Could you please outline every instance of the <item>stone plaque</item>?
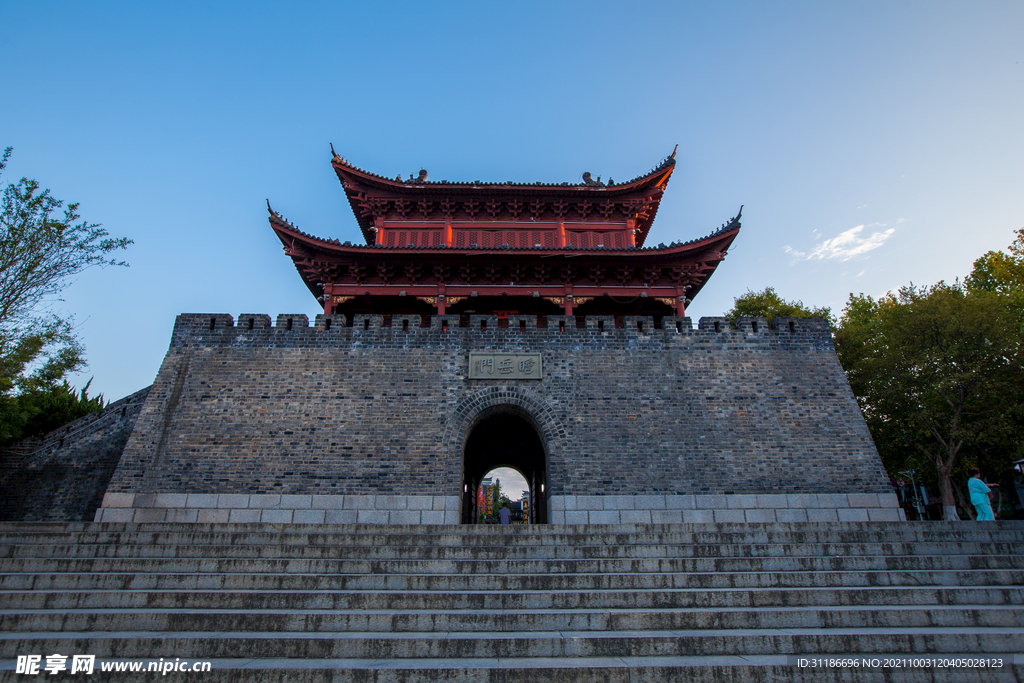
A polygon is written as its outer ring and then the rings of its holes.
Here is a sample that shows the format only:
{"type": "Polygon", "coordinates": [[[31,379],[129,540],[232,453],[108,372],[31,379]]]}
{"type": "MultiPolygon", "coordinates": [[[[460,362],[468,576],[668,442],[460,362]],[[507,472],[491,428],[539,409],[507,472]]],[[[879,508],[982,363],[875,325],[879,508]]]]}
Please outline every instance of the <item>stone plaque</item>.
{"type": "Polygon", "coordinates": [[[542,366],[541,353],[509,353],[471,352],[469,379],[542,379],[542,366]]]}

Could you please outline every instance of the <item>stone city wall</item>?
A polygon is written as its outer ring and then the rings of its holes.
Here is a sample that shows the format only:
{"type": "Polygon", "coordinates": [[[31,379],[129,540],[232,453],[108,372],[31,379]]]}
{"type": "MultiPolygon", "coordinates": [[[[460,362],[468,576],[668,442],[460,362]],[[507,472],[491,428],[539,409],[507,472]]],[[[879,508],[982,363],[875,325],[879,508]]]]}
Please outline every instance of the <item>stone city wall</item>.
{"type": "Polygon", "coordinates": [[[419,316],[394,315],[388,328],[380,316],[318,316],[311,328],[305,315],[265,316],[191,314],[178,316],[171,345],[114,476],[98,520],[238,520],[285,521],[332,515],[335,521],[458,522],[464,442],[481,412],[509,406],[532,417],[545,448],[549,518],[552,522],[709,521],[886,518],[897,515],[895,497],[835,353],[827,325],[819,319],[779,319],[771,329],[764,319],[742,319],[734,330],[725,318],[702,318],[696,330],[689,319],[665,317],[657,330],[651,317],[627,317],[621,330],[610,316],[587,317],[581,329],[573,317],[548,316],[546,328],[537,328],[535,316],[510,316],[506,330],[492,316],[471,316],[468,328],[459,327],[459,316],[436,316],[422,329],[419,316]],[[470,379],[469,354],[488,351],[540,355],[543,379],[470,379]]]}
{"type": "Polygon", "coordinates": [[[148,387],[106,406],[103,410],[86,415],[51,432],[41,439],[26,440],[0,452],[0,468],[3,472],[0,488],[0,521],[91,521],[101,504],[106,489],[149,391],[148,387]]]}

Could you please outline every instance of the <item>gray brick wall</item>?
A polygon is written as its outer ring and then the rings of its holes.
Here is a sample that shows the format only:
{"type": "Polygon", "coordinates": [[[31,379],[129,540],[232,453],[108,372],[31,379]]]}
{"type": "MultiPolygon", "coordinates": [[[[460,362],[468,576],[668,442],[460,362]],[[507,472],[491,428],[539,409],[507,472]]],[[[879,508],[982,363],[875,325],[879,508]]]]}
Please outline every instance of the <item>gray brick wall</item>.
{"type": "Polygon", "coordinates": [[[261,316],[241,316],[189,314],[177,317],[171,345],[108,489],[112,493],[459,496],[462,448],[477,413],[496,405],[514,405],[531,413],[547,450],[548,496],[691,495],[892,493],[883,468],[834,352],[827,324],[818,319],[780,319],[772,330],[763,319],[743,319],[735,330],[723,319],[703,318],[695,331],[689,319],[665,318],[659,330],[650,318],[626,318],[625,329],[615,329],[612,317],[589,317],[581,330],[574,318],[548,317],[546,329],[537,329],[534,317],[510,318],[508,329],[500,329],[494,317],[472,316],[468,328],[460,328],[458,316],[433,316],[430,328],[420,328],[419,316],[394,316],[390,327],[382,327],[382,316],[355,316],[348,327],[343,316],[318,316],[312,328],[304,315],[261,316]],[[544,380],[468,380],[469,351],[532,351],[543,355],[544,380]]]}

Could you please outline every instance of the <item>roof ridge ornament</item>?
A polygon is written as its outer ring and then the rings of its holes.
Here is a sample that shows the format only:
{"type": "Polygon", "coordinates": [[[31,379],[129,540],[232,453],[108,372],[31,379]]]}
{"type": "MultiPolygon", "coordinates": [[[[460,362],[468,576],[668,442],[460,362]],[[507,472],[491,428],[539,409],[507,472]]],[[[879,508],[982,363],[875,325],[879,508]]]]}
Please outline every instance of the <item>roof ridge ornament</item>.
{"type": "Polygon", "coordinates": [[[587,186],[594,187],[603,187],[606,185],[601,182],[599,176],[595,181],[592,177],[592,174],[588,171],[582,174],[583,181],[587,186]]]}
{"type": "Polygon", "coordinates": [[[346,164],[347,166],[348,162],[338,154],[333,147],[333,143],[329,143],[332,155],[332,163],[346,164]]]}

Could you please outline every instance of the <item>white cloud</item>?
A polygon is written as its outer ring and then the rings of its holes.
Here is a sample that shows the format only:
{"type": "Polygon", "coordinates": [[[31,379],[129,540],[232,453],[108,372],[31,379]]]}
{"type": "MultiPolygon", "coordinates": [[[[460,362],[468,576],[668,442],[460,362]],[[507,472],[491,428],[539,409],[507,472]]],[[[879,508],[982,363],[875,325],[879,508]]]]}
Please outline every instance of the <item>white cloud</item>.
{"type": "MultiPolygon", "coordinates": [[[[843,261],[878,248],[895,232],[895,228],[890,228],[882,232],[874,232],[866,237],[859,236],[866,226],[859,225],[822,242],[809,252],[802,252],[787,245],[784,251],[798,260],[824,260],[839,259],[843,261]]],[[[886,224],[871,224],[882,227],[886,224]]]]}

